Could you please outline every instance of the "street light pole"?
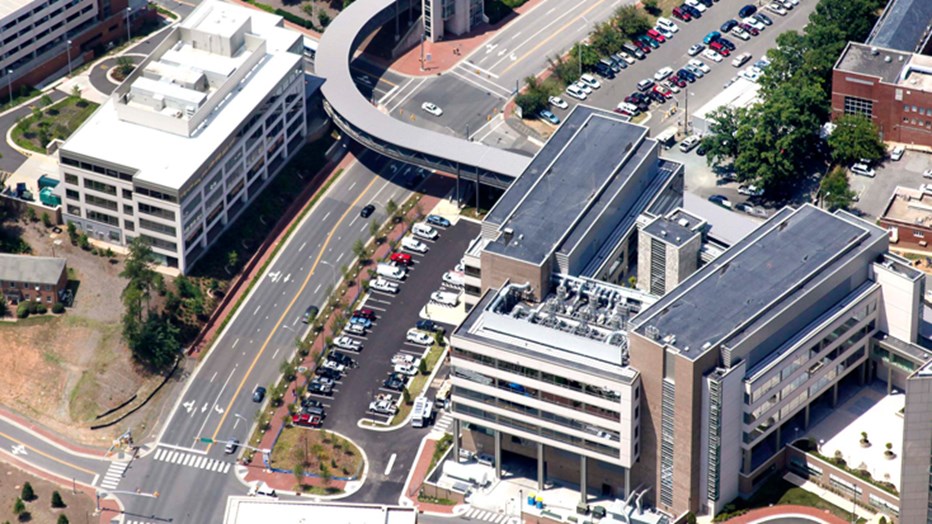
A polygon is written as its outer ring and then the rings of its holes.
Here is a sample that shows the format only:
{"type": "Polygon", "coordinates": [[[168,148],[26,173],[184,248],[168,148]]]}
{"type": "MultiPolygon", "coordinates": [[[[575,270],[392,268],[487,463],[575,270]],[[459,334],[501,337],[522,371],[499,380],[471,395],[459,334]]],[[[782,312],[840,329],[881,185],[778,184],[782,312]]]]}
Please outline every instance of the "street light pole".
{"type": "Polygon", "coordinates": [[[72,44],[72,40],[67,40],[66,44],[67,44],[66,50],[67,48],[68,66],[68,75],[70,76],[72,72],[72,66],[70,53],[70,49],[72,44]]]}
{"type": "Polygon", "coordinates": [[[13,99],[12,88],[12,78],[13,72],[12,68],[7,70],[8,81],[9,101],[12,106],[13,99]]]}
{"type": "Polygon", "coordinates": [[[131,11],[132,11],[131,7],[127,7],[126,10],[126,15],[127,37],[127,41],[128,43],[131,39],[131,30],[130,19],[131,11]]]}

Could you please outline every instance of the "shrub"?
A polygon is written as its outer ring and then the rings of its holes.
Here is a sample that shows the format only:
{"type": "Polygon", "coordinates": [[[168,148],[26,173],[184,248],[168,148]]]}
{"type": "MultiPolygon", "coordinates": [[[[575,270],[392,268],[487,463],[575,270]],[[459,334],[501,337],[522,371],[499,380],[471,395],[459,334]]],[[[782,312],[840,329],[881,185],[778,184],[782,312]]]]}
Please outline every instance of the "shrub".
{"type": "Polygon", "coordinates": [[[51,507],[56,508],[62,508],[67,507],[63,500],[59,492],[54,490],[51,497],[51,507]]]}
{"type": "Polygon", "coordinates": [[[22,488],[21,493],[21,498],[25,501],[30,501],[35,500],[36,496],[32,487],[29,482],[25,482],[22,488]]]}
{"type": "Polygon", "coordinates": [[[21,302],[17,307],[17,318],[24,319],[28,317],[30,313],[30,308],[28,302],[21,302]]]}
{"type": "Polygon", "coordinates": [[[318,21],[324,29],[329,25],[331,20],[330,16],[324,11],[320,10],[318,13],[318,21]]]}
{"type": "Polygon", "coordinates": [[[46,228],[51,228],[53,224],[52,223],[50,217],[47,212],[43,212],[41,216],[41,220],[43,224],[46,228]]]}
{"type": "Polygon", "coordinates": [[[40,303],[34,303],[36,304],[34,313],[39,314],[44,314],[48,312],[47,308],[44,304],[40,303]]]}
{"type": "Polygon", "coordinates": [[[23,515],[26,511],[25,504],[21,498],[17,497],[14,502],[13,509],[13,513],[18,516],[23,515]]]}
{"type": "Polygon", "coordinates": [[[58,516],[57,523],[55,524],[69,524],[69,521],[65,514],[61,514],[58,516]]]}

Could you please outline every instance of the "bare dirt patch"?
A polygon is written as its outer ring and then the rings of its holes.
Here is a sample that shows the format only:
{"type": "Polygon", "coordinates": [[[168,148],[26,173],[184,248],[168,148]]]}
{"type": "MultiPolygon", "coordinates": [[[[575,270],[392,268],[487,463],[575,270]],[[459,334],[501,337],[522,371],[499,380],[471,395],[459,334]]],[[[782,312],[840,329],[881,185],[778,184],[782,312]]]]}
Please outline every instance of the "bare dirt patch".
{"type": "Polygon", "coordinates": [[[64,514],[70,522],[75,524],[89,522],[97,522],[94,516],[95,504],[93,499],[79,490],[75,495],[70,488],[64,488],[57,485],[24,472],[8,465],[4,465],[0,472],[0,518],[0,522],[15,522],[19,521],[12,511],[16,498],[20,496],[22,488],[25,482],[30,482],[37,499],[25,503],[26,509],[29,513],[31,518],[27,521],[34,524],[55,524],[60,515],[64,514]],[[51,507],[51,499],[53,491],[58,491],[66,508],[55,509],[51,507]]]}
{"type": "Polygon", "coordinates": [[[30,244],[34,255],[64,257],[68,260],[69,278],[77,288],[74,304],[64,315],[31,317],[22,321],[0,323],[0,340],[4,341],[4,351],[0,352],[0,381],[6,386],[0,389],[0,403],[75,441],[98,446],[107,446],[115,435],[132,426],[137,440],[145,428],[151,428],[153,421],[148,420],[157,409],[148,406],[126,421],[111,428],[94,431],[89,429],[97,415],[122,403],[138,393],[142,396],[153,389],[162,377],[148,375],[137,366],[121,337],[121,318],[123,307],[119,297],[126,281],[119,276],[122,266],[119,260],[97,256],[71,245],[65,232],[55,234],[40,223],[20,224],[23,229],[23,239],[30,244]]]}

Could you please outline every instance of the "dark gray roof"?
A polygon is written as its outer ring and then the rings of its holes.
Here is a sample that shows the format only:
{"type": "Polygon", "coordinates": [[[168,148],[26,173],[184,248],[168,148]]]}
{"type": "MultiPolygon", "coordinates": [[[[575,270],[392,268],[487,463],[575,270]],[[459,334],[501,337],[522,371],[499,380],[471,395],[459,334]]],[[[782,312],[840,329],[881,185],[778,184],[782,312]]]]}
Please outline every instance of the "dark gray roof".
{"type": "Polygon", "coordinates": [[[315,95],[320,89],[324,83],[324,79],[320,77],[311,74],[305,73],[305,98],[309,98],[315,95]]]}
{"type": "Polygon", "coordinates": [[[515,232],[513,242],[506,243],[503,239],[489,244],[485,249],[502,255],[537,264],[542,263],[557,247],[563,238],[571,236],[581,222],[585,228],[588,213],[599,213],[604,207],[604,201],[600,200],[606,189],[625,182],[633,172],[639,150],[648,131],[646,127],[630,124],[614,113],[578,105],[568,116],[519,179],[510,188],[489,215],[489,222],[500,225],[499,229],[510,228],[515,232]]]}
{"type": "Polygon", "coordinates": [[[907,62],[911,58],[911,54],[889,49],[876,48],[876,54],[873,54],[872,46],[851,42],[846,47],[836,64],[836,69],[876,77],[887,83],[896,83],[900,74],[907,62]]]}
{"type": "Polygon", "coordinates": [[[675,246],[680,246],[684,244],[694,236],[699,234],[699,233],[681,225],[675,221],[665,217],[661,217],[653,221],[643,228],[644,232],[658,239],[675,246]]]}
{"type": "Polygon", "coordinates": [[[66,260],[62,258],[29,256],[30,255],[0,254],[0,281],[11,281],[35,284],[57,284],[66,266],[66,260]]]}
{"type": "Polygon", "coordinates": [[[868,230],[869,224],[860,225],[812,206],[805,205],[796,210],[785,208],[718,258],[693,275],[635,319],[637,333],[652,339],[650,331],[656,329],[657,337],[678,348],[688,358],[695,358],[747,325],[777,309],[777,303],[785,303],[804,291],[806,284],[818,280],[833,269],[831,265],[874,234],[885,234],[878,227],[868,230]]]}
{"type": "Polygon", "coordinates": [[[400,121],[381,111],[361,93],[355,84],[350,71],[350,61],[359,44],[381,23],[389,20],[397,0],[367,0],[354,3],[343,11],[330,24],[320,40],[315,57],[315,73],[326,79],[321,91],[332,109],[353,126],[365,134],[408,151],[437,157],[466,166],[474,166],[487,171],[517,177],[529,163],[529,158],[523,155],[429,130],[400,121]]]}
{"type": "Polygon", "coordinates": [[[932,0],[891,0],[876,23],[867,41],[869,45],[909,52],[920,52],[924,44],[929,39],[930,24],[932,24],[932,0]]]}

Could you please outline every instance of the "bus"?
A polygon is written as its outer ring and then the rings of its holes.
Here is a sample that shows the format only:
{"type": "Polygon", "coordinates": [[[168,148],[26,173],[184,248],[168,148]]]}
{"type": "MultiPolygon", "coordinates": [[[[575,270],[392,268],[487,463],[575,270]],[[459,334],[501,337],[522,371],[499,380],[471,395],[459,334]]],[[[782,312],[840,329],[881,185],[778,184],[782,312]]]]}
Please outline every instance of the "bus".
{"type": "Polygon", "coordinates": [[[318,46],[318,42],[308,37],[303,37],[304,47],[304,55],[309,58],[314,60],[317,50],[318,46]]]}
{"type": "Polygon", "coordinates": [[[411,421],[412,427],[427,427],[431,422],[433,414],[432,404],[428,398],[424,396],[420,396],[415,400],[412,411],[412,417],[411,421]]]}

